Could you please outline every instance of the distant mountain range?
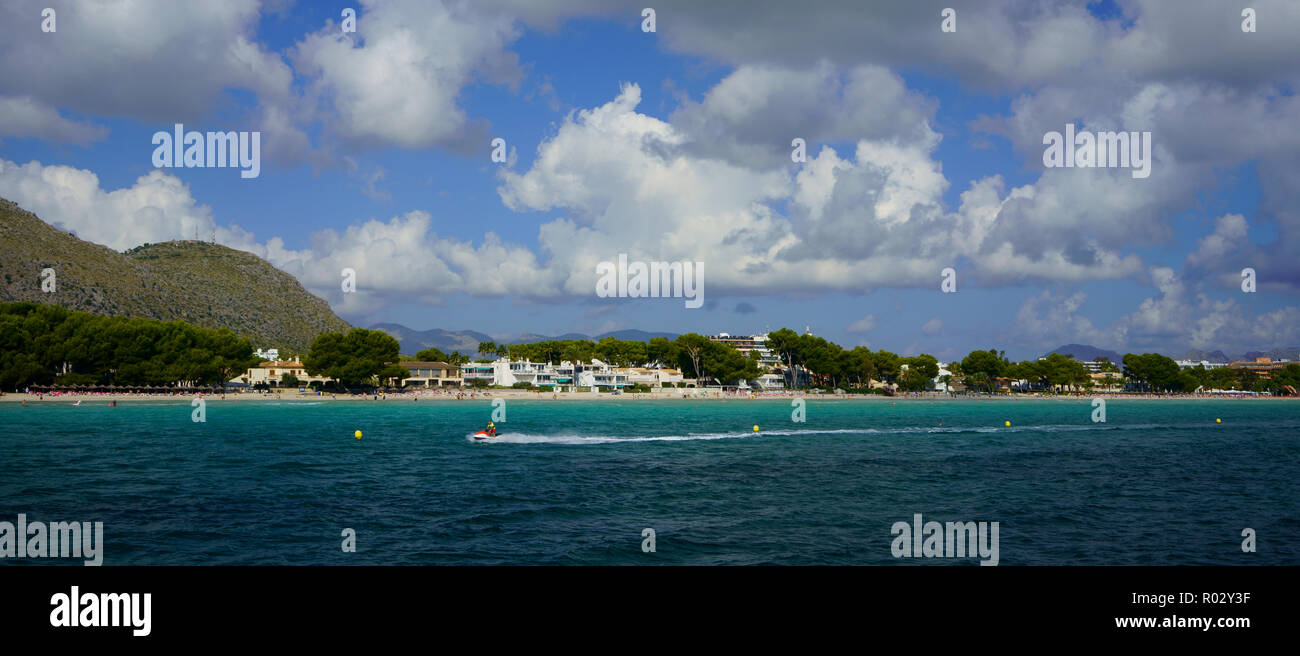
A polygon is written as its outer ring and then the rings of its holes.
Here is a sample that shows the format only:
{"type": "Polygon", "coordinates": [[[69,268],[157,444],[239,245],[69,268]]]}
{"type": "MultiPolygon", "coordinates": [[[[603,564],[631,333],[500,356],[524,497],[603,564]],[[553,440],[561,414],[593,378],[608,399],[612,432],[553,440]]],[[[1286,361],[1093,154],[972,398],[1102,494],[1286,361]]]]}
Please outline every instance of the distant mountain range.
{"type": "Polygon", "coordinates": [[[413,355],[427,348],[437,348],[445,353],[456,351],[466,355],[477,355],[478,344],[485,341],[504,342],[509,344],[532,343],[549,340],[568,340],[589,339],[597,341],[606,337],[612,337],[622,340],[647,341],[653,337],[677,338],[677,333],[656,332],[628,329],[609,332],[594,336],[578,333],[569,333],[557,336],[548,336],[536,334],[523,334],[514,338],[499,340],[481,332],[470,330],[451,331],[442,329],[434,329],[418,331],[396,323],[378,323],[370,329],[381,330],[399,341],[401,353],[413,355]]]}
{"type": "Polygon", "coordinates": [[[1207,351],[1192,349],[1187,352],[1181,359],[1195,361],[1222,362],[1238,361],[1242,359],[1241,357],[1233,358],[1230,357],[1220,350],[1207,351]]]}
{"type": "Polygon", "coordinates": [[[1066,344],[1046,353],[1042,357],[1055,353],[1069,356],[1078,361],[1093,361],[1101,356],[1118,365],[1122,363],[1122,355],[1114,351],[1103,349],[1089,345],[1075,344],[1066,344]]]}
{"type": "MultiPolygon", "coordinates": [[[[1300,361],[1300,347],[1290,347],[1286,348],[1276,348],[1265,351],[1249,351],[1236,355],[1229,355],[1220,350],[1209,351],[1193,349],[1180,356],[1171,354],[1165,354],[1175,359],[1196,361],[1221,362],[1248,361],[1260,357],[1268,357],[1275,361],[1280,360],[1300,361]]],[[[1068,355],[1079,361],[1090,361],[1100,357],[1108,357],[1112,363],[1122,364],[1122,354],[1089,345],[1075,344],[1066,344],[1046,353],[1043,357],[1052,353],[1068,355]]]]}
{"type": "Polygon", "coordinates": [[[1268,357],[1274,360],[1286,359],[1292,361],[1300,361],[1300,347],[1289,347],[1287,348],[1277,348],[1266,351],[1248,351],[1238,358],[1233,358],[1233,360],[1252,360],[1258,357],[1268,357]]]}
{"type": "Polygon", "coordinates": [[[429,348],[437,348],[448,354],[454,351],[467,355],[477,354],[478,343],[486,341],[494,341],[490,335],[472,330],[452,331],[437,329],[418,331],[396,323],[379,323],[370,327],[374,330],[381,330],[399,341],[401,352],[412,356],[422,350],[429,348]]]}
{"type": "Polygon", "coordinates": [[[351,326],[333,313],[327,302],[305,290],[298,280],[251,253],[200,241],[179,241],[144,245],[123,253],[81,239],[48,224],[11,201],[0,199],[0,302],[29,301],[104,315],[183,321],[206,328],[228,328],[237,335],[249,338],[255,347],[288,349],[302,353],[321,332],[348,330],[351,326]],[[42,292],[42,270],[54,269],[56,291],[42,292]]]}

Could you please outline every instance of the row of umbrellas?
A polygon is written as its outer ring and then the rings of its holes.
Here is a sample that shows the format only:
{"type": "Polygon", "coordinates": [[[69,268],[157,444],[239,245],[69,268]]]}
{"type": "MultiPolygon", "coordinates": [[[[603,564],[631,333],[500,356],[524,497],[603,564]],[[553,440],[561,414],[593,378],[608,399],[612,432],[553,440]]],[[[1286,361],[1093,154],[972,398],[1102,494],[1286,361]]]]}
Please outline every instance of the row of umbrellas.
{"type": "Polygon", "coordinates": [[[108,392],[204,392],[219,391],[224,389],[220,386],[175,387],[169,386],[129,385],[34,385],[26,387],[33,391],[44,392],[69,391],[108,392]]]}

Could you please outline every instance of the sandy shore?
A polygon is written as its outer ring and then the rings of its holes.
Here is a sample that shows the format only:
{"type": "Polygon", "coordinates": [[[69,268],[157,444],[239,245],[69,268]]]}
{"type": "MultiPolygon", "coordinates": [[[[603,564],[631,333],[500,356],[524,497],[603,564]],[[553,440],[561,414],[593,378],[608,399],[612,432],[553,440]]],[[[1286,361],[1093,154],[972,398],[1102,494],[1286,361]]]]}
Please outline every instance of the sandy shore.
{"type": "Polygon", "coordinates": [[[798,398],[819,401],[867,402],[886,403],[958,400],[1003,401],[1036,400],[1089,401],[1095,398],[1122,400],[1297,400],[1297,397],[1202,395],[1079,394],[1043,395],[952,396],[936,393],[901,396],[813,394],[794,392],[772,392],[757,394],[741,394],[699,390],[677,390],[652,393],[622,394],[579,392],[540,393],[523,390],[501,390],[449,392],[431,390],[372,395],[321,394],[292,392],[207,394],[179,393],[172,394],[68,393],[44,394],[7,392],[0,396],[0,403],[27,403],[31,404],[76,403],[100,404],[114,402],[150,402],[167,401],[188,402],[197,396],[213,403],[228,402],[242,403],[298,401],[385,402],[389,403],[479,401],[499,398],[515,400],[594,401],[651,401],[712,400],[718,401],[785,400],[798,398]]]}

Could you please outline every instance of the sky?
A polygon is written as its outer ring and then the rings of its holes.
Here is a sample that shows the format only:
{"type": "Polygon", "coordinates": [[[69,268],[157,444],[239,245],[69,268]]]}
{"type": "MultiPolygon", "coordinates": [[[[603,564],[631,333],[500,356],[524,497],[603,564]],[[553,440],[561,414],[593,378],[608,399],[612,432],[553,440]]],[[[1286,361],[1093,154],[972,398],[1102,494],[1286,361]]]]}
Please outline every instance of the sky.
{"type": "Polygon", "coordinates": [[[1221,1],[785,2],[558,0],[299,2],[275,0],[89,2],[10,0],[0,10],[0,194],[77,236],[118,250],[195,235],[259,255],[294,276],[354,326],[394,321],[415,329],[477,330],[497,337],[619,330],[748,334],[789,327],[853,346],[957,359],[973,349],[998,348],[1014,359],[1034,358],[1063,343],[1084,343],[1122,352],[1265,349],[1300,345],[1300,100],[1300,2],[1251,0],[1252,15],[1221,1]],[[246,179],[238,168],[155,167],[154,134],[183,130],[260,133],[260,175],[246,179]],[[675,298],[617,298],[597,294],[601,262],[701,262],[702,308],[675,298]],[[1045,167],[1048,134],[1075,131],[1149,133],[1149,176],[1134,176],[1134,167],[1045,167]],[[355,272],[355,291],[344,291],[345,268],[355,272]],[[345,9],[355,14],[355,32],[345,31],[345,9]]]}

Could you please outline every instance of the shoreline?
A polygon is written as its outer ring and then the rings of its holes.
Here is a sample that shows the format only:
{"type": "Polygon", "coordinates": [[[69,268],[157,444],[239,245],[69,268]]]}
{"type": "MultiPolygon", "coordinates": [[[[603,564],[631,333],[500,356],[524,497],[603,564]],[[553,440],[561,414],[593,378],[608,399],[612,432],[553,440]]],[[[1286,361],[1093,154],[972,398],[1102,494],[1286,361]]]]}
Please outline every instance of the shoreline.
{"type": "Polygon", "coordinates": [[[496,399],[550,401],[618,401],[641,402],[686,401],[781,401],[799,399],[818,401],[853,402],[890,402],[983,401],[1006,402],[1044,400],[1089,402],[1093,399],[1187,401],[1191,400],[1274,401],[1300,400],[1300,397],[1281,397],[1262,395],[1159,395],[1110,393],[1080,394],[949,395],[938,393],[908,396],[812,394],[795,392],[765,393],[759,395],[710,393],[631,393],[615,395],[578,392],[539,393],[520,390],[491,390],[487,392],[451,392],[420,391],[373,395],[320,395],[289,392],[263,394],[259,393],[201,394],[186,393],[154,394],[63,392],[48,394],[6,392],[0,396],[0,403],[63,404],[79,401],[91,404],[172,401],[187,403],[198,397],[212,403],[305,402],[322,401],[386,403],[488,401],[496,399]]]}

